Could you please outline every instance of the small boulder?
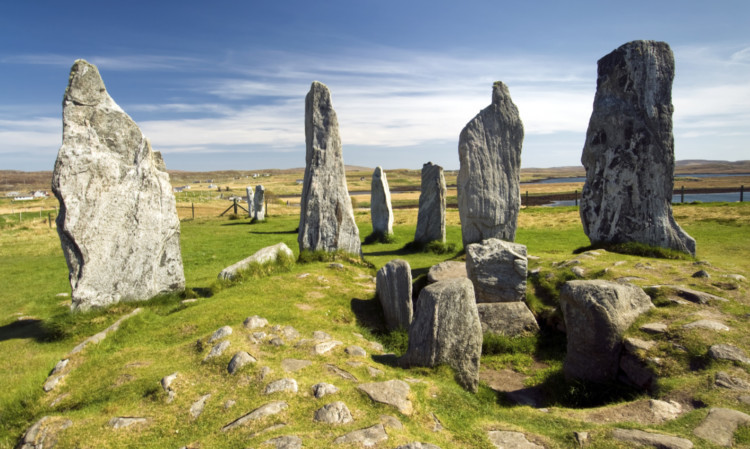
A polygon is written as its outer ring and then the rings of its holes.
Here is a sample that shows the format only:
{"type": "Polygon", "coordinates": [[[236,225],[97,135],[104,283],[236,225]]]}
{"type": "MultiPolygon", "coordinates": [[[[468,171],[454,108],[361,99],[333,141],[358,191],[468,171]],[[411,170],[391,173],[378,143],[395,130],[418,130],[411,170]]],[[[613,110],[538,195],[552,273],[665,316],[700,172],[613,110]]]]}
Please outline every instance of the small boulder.
{"type": "Polygon", "coordinates": [[[232,334],[232,328],[229,326],[223,326],[214,332],[210,337],[206,343],[211,344],[215,342],[223,339],[227,337],[232,334]]]}
{"type": "Polygon", "coordinates": [[[369,396],[371,400],[395,407],[402,413],[409,416],[413,410],[413,406],[411,402],[408,398],[410,391],[410,387],[406,382],[399,380],[388,380],[390,381],[361,384],[357,388],[369,396]]]}
{"type": "Polygon", "coordinates": [[[681,326],[685,329],[703,329],[717,331],[728,331],[731,329],[722,323],[714,320],[704,319],[685,324],[686,325],[681,326]]]}
{"type": "Polygon", "coordinates": [[[331,384],[327,383],[318,383],[312,386],[312,391],[315,398],[319,399],[327,395],[334,394],[339,391],[337,387],[331,384]]]}
{"type": "Polygon", "coordinates": [[[365,447],[370,447],[375,445],[382,441],[387,440],[388,436],[382,424],[378,424],[371,427],[354,431],[337,438],[334,440],[334,444],[351,444],[353,443],[360,444],[365,447]]]}
{"type": "Polygon", "coordinates": [[[264,390],[263,394],[268,395],[279,392],[283,392],[298,393],[298,385],[295,379],[287,378],[278,380],[274,381],[268,384],[264,390]]]}
{"type": "Polygon", "coordinates": [[[207,394],[202,396],[195,402],[191,406],[189,410],[190,415],[193,419],[197,419],[202,413],[205,407],[206,401],[213,395],[207,394]]]}
{"type": "Polygon", "coordinates": [[[353,421],[352,416],[346,404],[340,401],[338,401],[326,405],[315,412],[314,419],[317,422],[322,422],[335,425],[342,424],[346,424],[353,421]]]}
{"type": "Polygon", "coordinates": [[[745,364],[750,364],[750,360],[742,349],[728,344],[716,344],[709,347],[708,354],[713,360],[726,360],[739,362],[745,364]]]}
{"type": "Polygon", "coordinates": [[[209,352],[203,360],[204,362],[217,357],[221,356],[226,349],[230,346],[230,341],[225,340],[213,346],[209,352]]]}
{"type": "Polygon", "coordinates": [[[526,246],[497,239],[491,238],[478,243],[472,243],[466,247],[466,271],[473,284],[476,295],[476,302],[483,303],[525,301],[526,292],[527,270],[526,246]]]}
{"type": "Polygon", "coordinates": [[[288,246],[282,242],[268,247],[262,248],[252,255],[222,270],[218,276],[219,279],[224,279],[231,280],[236,278],[240,272],[249,268],[253,264],[261,264],[271,263],[275,261],[280,257],[294,258],[294,254],[288,246]]]}
{"type": "Polygon", "coordinates": [[[275,446],[275,449],[302,449],[302,441],[300,437],[292,435],[287,435],[274,438],[261,443],[263,445],[271,445],[275,446]]]}
{"type": "Polygon", "coordinates": [[[257,315],[255,315],[244,319],[243,326],[248,329],[251,330],[266,327],[264,326],[268,325],[268,320],[257,315]]]}
{"type": "Polygon", "coordinates": [[[519,335],[530,332],[535,332],[539,331],[539,327],[533,314],[524,302],[508,302],[506,303],[483,303],[477,304],[477,309],[483,333],[488,333],[508,336],[510,337],[519,335]]]}
{"type": "Polygon", "coordinates": [[[353,345],[352,345],[345,348],[345,352],[349,355],[353,357],[366,357],[367,354],[365,350],[359,346],[353,345]]]}
{"type": "Polygon", "coordinates": [[[496,448],[501,449],[544,449],[543,446],[530,442],[524,434],[520,432],[508,431],[490,431],[488,434],[490,441],[496,448]]]}
{"type": "Polygon", "coordinates": [[[733,442],[734,433],[740,425],[750,425],[750,416],[744,413],[734,410],[722,408],[712,408],[704,420],[694,429],[693,433],[697,436],[719,446],[731,447],[733,442]]]}
{"type": "Polygon", "coordinates": [[[331,340],[320,343],[316,344],[313,348],[313,352],[317,355],[323,355],[329,352],[336,347],[344,344],[340,341],[331,340]]]}
{"type": "Polygon", "coordinates": [[[227,370],[229,374],[234,374],[240,369],[244,366],[249,363],[254,363],[258,361],[248,353],[244,351],[239,351],[233,356],[228,365],[227,370]]]}
{"type": "Polygon", "coordinates": [[[287,409],[289,405],[283,401],[274,401],[257,408],[249,413],[235,420],[224,426],[221,430],[225,432],[241,426],[243,426],[253,421],[272,415],[278,414],[287,409]]]}
{"type": "Polygon", "coordinates": [[[750,391],[750,382],[738,377],[732,377],[727,373],[721,371],[716,373],[715,378],[715,385],[719,387],[725,388],[730,390],[743,391],[750,391]]]}

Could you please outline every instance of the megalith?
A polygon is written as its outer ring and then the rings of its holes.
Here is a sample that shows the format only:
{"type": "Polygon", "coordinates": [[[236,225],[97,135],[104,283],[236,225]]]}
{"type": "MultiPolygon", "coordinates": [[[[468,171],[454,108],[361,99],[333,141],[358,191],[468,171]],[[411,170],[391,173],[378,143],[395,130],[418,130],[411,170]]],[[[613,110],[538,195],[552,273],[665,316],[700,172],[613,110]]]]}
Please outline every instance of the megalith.
{"type": "Polygon", "coordinates": [[[254,218],[254,191],[252,187],[253,186],[247,186],[246,189],[246,195],[248,207],[248,217],[250,218],[254,218]]]}
{"type": "Polygon", "coordinates": [[[421,291],[417,301],[413,320],[409,330],[408,350],[399,361],[406,366],[421,366],[432,367],[442,364],[447,364],[456,370],[457,380],[465,389],[475,392],[478,386],[479,368],[483,336],[472,284],[467,278],[445,280],[427,286],[421,291]]]}
{"type": "Polygon", "coordinates": [[[673,218],[671,202],[673,193],[674,151],[671,92],[674,75],[674,59],[670,47],[665,42],[645,41],[633,41],[622,46],[598,61],[597,89],[581,161],[586,170],[586,179],[582,192],[580,214],[584,230],[592,243],[614,243],[637,242],[676,250],[695,255],[695,240],[682,230],[673,218]]]}
{"type": "Polygon", "coordinates": [[[406,260],[394,259],[389,262],[378,271],[376,277],[376,294],[381,304],[384,314],[387,328],[391,330],[398,329],[408,329],[413,317],[412,292],[412,277],[410,265],[406,260]]]}
{"type": "Polygon", "coordinates": [[[332,105],[329,89],[322,83],[314,81],[306,97],[305,106],[306,164],[303,186],[298,241],[300,251],[306,250],[313,251],[319,250],[331,252],[339,250],[355,254],[361,254],[361,245],[351,203],[346,184],[345,170],[339,133],[337,117],[332,105]]]}
{"type": "Polygon", "coordinates": [[[615,381],[618,372],[624,332],[640,315],[653,307],[650,297],[639,286],[602,280],[577,280],[566,282],[561,291],[559,300],[567,331],[567,352],[563,367],[565,376],[597,382],[615,381]]]}
{"type": "Polygon", "coordinates": [[[159,158],[155,157],[149,142],[135,123],[110,97],[96,67],[83,60],[76,60],[72,67],[63,102],[63,138],[54,167],[52,189],[60,204],[60,211],[56,221],[59,236],[68,267],[73,310],[85,310],[127,300],[146,300],[158,294],[184,289],[185,283],[180,248],[180,225],[168,173],[159,169],[159,158]]]}
{"type": "Polygon", "coordinates": [[[391,197],[386,174],[379,165],[373,172],[371,183],[371,216],[373,231],[373,235],[384,236],[393,234],[393,215],[391,203],[391,197]]]}
{"type": "Polygon", "coordinates": [[[255,221],[261,221],[265,220],[265,189],[263,185],[257,185],[255,189],[253,200],[253,217],[255,221]]]}
{"type": "Polygon", "coordinates": [[[520,176],[521,154],[524,135],[523,125],[517,108],[510,96],[508,88],[504,83],[498,81],[493,84],[492,103],[484,109],[463,128],[459,138],[459,152],[460,168],[457,179],[457,195],[463,242],[464,247],[471,243],[476,243],[488,238],[496,238],[508,241],[514,241],[521,200],[520,193],[520,176]]]}
{"type": "Polygon", "coordinates": [[[490,238],[478,243],[469,244],[466,248],[466,271],[469,278],[473,283],[476,294],[476,302],[481,303],[510,302],[524,301],[526,297],[527,275],[528,262],[526,245],[490,238]]]}
{"type": "Polygon", "coordinates": [[[442,167],[431,162],[424,164],[421,173],[421,190],[419,200],[417,225],[415,234],[414,241],[420,243],[428,243],[432,241],[436,241],[445,242],[446,232],[446,200],[447,190],[442,167]]]}

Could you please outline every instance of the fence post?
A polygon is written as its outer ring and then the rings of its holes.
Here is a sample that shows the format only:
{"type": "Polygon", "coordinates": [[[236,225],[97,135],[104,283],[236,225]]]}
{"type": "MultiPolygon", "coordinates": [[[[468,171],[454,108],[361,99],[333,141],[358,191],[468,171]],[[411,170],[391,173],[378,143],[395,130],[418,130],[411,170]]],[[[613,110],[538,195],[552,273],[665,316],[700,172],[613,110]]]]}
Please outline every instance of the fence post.
{"type": "Polygon", "coordinates": [[[527,189],[526,194],[526,207],[529,207],[529,193],[527,189]]]}
{"type": "Polygon", "coordinates": [[[234,216],[238,214],[237,205],[237,201],[236,197],[233,201],[234,216]]]}
{"type": "Polygon", "coordinates": [[[575,190],[575,206],[578,206],[578,190],[575,190]]]}
{"type": "Polygon", "coordinates": [[[684,184],[681,188],[681,203],[684,203],[684,194],[685,194],[684,192],[685,188],[684,190],[684,184]]]}
{"type": "Polygon", "coordinates": [[[51,228],[51,213],[48,213],[48,223],[50,230],[51,228]]]}
{"type": "Polygon", "coordinates": [[[23,222],[22,221],[22,213],[23,212],[19,211],[19,223],[23,222]]]}
{"type": "Polygon", "coordinates": [[[194,203],[191,202],[192,216],[193,221],[195,218],[195,214],[194,203]]]}
{"type": "Polygon", "coordinates": [[[744,185],[741,185],[740,190],[740,202],[744,202],[744,185]]]}

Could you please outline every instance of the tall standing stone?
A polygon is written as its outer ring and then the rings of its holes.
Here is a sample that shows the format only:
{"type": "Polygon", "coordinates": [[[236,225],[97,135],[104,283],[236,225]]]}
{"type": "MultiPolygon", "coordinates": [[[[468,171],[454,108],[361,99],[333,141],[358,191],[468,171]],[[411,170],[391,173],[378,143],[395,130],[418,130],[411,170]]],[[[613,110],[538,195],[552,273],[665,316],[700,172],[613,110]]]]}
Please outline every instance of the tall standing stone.
{"type": "Polygon", "coordinates": [[[104,306],[124,300],[146,300],[158,294],[183,289],[185,284],[179,239],[181,230],[168,173],[159,169],[149,142],[135,123],[110,97],[96,67],[83,60],[77,60],[72,66],[68,85],[63,100],[63,141],[56,160],[53,175],[52,188],[60,204],[57,228],[68,267],[72,293],[72,309],[82,310],[104,306]]]}
{"type": "Polygon", "coordinates": [[[265,218],[265,189],[263,185],[256,185],[255,192],[253,202],[253,218],[257,221],[263,221],[265,218]]]}
{"type": "Polygon", "coordinates": [[[254,192],[252,187],[247,185],[246,189],[246,193],[248,208],[248,217],[250,218],[254,218],[254,192]]]}
{"type": "Polygon", "coordinates": [[[414,241],[421,243],[427,243],[433,241],[445,242],[446,232],[446,198],[447,190],[442,167],[431,162],[424,164],[421,173],[421,191],[419,200],[419,204],[417,224],[414,241]]]}
{"type": "Polygon", "coordinates": [[[330,92],[324,84],[314,81],[306,98],[305,107],[306,165],[302,195],[300,221],[298,240],[300,251],[307,250],[313,251],[320,250],[331,252],[341,250],[350,253],[361,254],[361,247],[358,229],[356,225],[350,198],[347,190],[341,142],[339,134],[337,117],[332,105],[330,92]]]}
{"type": "Polygon", "coordinates": [[[371,183],[371,217],[373,229],[373,234],[380,235],[391,235],[393,232],[393,215],[391,203],[391,197],[386,174],[379,165],[373,172],[371,183]]]}
{"type": "Polygon", "coordinates": [[[483,110],[463,128],[459,138],[459,150],[460,168],[457,179],[457,191],[463,243],[464,247],[472,243],[476,243],[489,238],[495,238],[508,241],[514,241],[520,205],[520,176],[521,154],[524,131],[517,107],[511,99],[508,88],[504,83],[498,81],[493,84],[492,104],[483,110]]]}
{"type": "Polygon", "coordinates": [[[582,192],[580,213],[584,229],[592,243],[603,242],[613,243],[636,242],[673,249],[695,255],[695,240],[684,232],[675,221],[672,214],[671,200],[673,195],[674,143],[672,132],[672,116],[671,89],[674,76],[674,59],[670,47],[665,42],[645,41],[633,41],[622,46],[598,61],[597,89],[581,161],[586,170],[586,180],[582,192]]]}
{"type": "Polygon", "coordinates": [[[376,293],[383,309],[386,325],[390,330],[399,329],[408,329],[413,317],[412,290],[412,278],[410,265],[407,260],[395,259],[389,262],[378,271],[376,277],[376,293]]]}

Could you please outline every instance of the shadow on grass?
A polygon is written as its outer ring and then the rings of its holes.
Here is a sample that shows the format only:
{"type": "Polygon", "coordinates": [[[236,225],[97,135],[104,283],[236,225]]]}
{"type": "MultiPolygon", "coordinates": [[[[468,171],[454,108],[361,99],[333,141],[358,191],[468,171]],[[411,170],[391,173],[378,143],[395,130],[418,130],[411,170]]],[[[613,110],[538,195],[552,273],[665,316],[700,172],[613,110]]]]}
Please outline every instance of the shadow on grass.
{"type": "Polygon", "coordinates": [[[250,234],[266,235],[287,234],[298,234],[298,229],[293,229],[295,230],[282,231],[284,230],[274,231],[250,231],[250,234]]]}
{"type": "Polygon", "coordinates": [[[32,338],[38,341],[43,341],[46,333],[41,320],[35,319],[22,319],[0,327],[0,341],[3,341],[15,339],[27,339],[32,338]]]}

